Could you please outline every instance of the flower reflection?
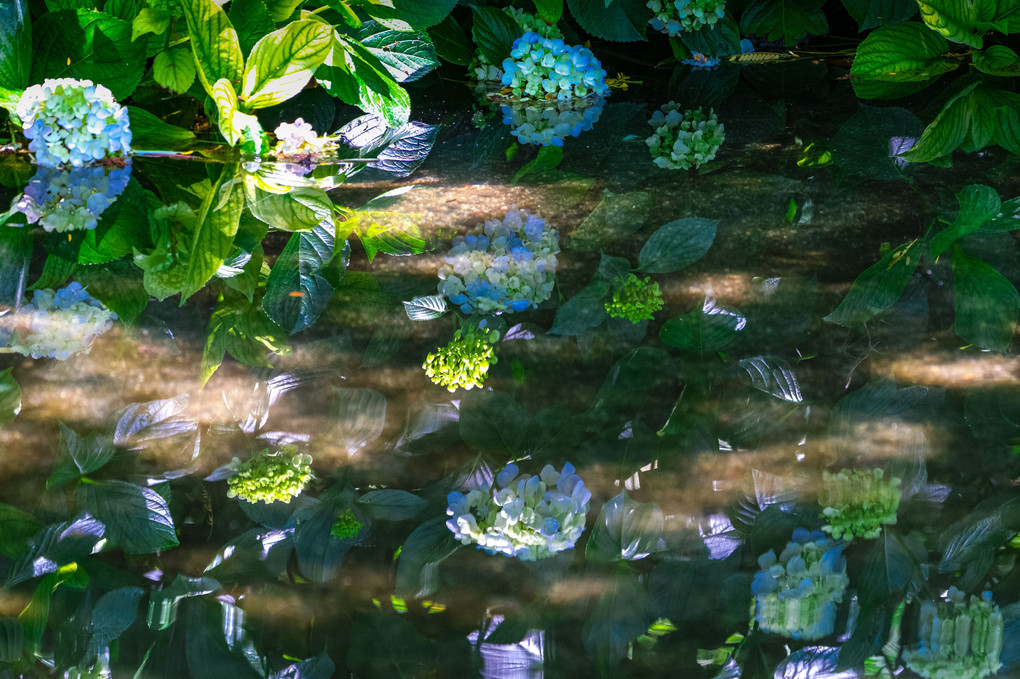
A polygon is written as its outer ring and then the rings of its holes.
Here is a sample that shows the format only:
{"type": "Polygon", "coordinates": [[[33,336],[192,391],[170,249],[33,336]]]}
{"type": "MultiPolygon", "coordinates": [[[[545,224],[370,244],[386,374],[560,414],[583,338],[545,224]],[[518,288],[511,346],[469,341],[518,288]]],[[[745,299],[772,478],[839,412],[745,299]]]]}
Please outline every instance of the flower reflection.
{"type": "Polygon", "coordinates": [[[0,345],[12,352],[35,358],[47,357],[65,361],[73,354],[89,352],[94,339],[111,328],[116,315],[87,293],[78,282],[73,282],[60,290],[46,289],[35,290],[31,301],[15,311],[0,317],[0,345]]]}
{"type": "Polygon", "coordinates": [[[468,635],[468,640],[473,646],[478,648],[483,661],[482,678],[487,679],[542,679],[544,675],[545,632],[541,630],[530,630],[519,642],[511,644],[498,644],[485,641],[499,626],[504,620],[503,615],[493,615],[482,632],[475,631],[468,635]]]}
{"type": "Polygon", "coordinates": [[[25,214],[29,224],[40,223],[47,232],[68,232],[76,230],[96,228],[99,218],[108,207],[113,204],[126,187],[130,179],[131,167],[130,162],[122,167],[87,166],[67,169],[39,166],[36,173],[30,180],[22,195],[15,205],[15,209],[25,214]]]}
{"type": "Polygon", "coordinates": [[[942,679],[977,679],[996,673],[1001,666],[1000,655],[1003,645],[1003,617],[988,591],[980,598],[973,594],[967,602],[966,594],[955,587],[949,588],[947,601],[926,601],[921,604],[918,628],[918,643],[904,650],[904,660],[909,668],[922,677],[942,679]]]}
{"type": "Polygon", "coordinates": [[[511,132],[521,144],[547,145],[562,146],[566,137],[577,137],[583,132],[590,130],[601,116],[605,103],[602,97],[575,100],[538,103],[514,101],[502,106],[503,123],[510,126],[511,132]]]}

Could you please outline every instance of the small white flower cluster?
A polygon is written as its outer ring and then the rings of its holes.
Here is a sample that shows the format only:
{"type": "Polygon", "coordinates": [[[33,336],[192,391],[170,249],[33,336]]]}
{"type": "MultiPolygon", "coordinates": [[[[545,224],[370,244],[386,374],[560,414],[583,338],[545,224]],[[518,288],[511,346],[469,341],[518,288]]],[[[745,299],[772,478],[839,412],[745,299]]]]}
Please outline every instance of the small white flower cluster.
{"type": "Polygon", "coordinates": [[[114,156],[129,154],[132,137],[127,109],[118,105],[109,89],[86,80],[64,79],[46,79],[43,84],[30,87],[22,94],[17,107],[17,116],[22,122],[25,136],[30,140],[29,150],[33,152],[39,165],[54,167],[66,165],[78,167],[114,156]]]}
{"type": "Polygon", "coordinates": [[[518,467],[511,462],[496,477],[496,486],[466,493],[453,492],[448,495],[447,526],[459,541],[466,545],[473,543],[490,554],[500,553],[527,561],[545,558],[573,547],[584,530],[591,494],[570,463],[565,463],[561,472],[546,464],[538,476],[520,475],[518,467]]]}
{"type": "Polygon", "coordinates": [[[312,127],[301,118],[297,118],[293,123],[282,123],[273,131],[278,141],[271,151],[278,161],[282,162],[282,169],[287,172],[303,176],[312,170],[312,164],[326,160],[326,156],[336,151],[338,143],[328,136],[318,136],[312,127]]]}
{"type": "Polygon", "coordinates": [[[502,105],[503,123],[511,127],[511,132],[521,144],[549,145],[562,146],[567,136],[577,137],[581,133],[591,129],[600,117],[604,107],[605,100],[601,97],[562,101],[540,105],[524,101],[510,101],[508,105],[502,105]]]}
{"type": "Polygon", "coordinates": [[[34,290],[32,302],[23,306],[17,311],[0,317],[0,343],[12,351],[35,358],[46,357],[66,360],[74,353],[88,353],[94,338],[110,329],[117,316],[88,294],[79,283],[73,282],[56,292],[52,289],[34,290]]]}
{"type": "Polygon", "coordinates": [[[684,31],[698,31],[704,26],[713,28],[716,23],[725,16],[725,0],[648,0],[646,6],[653,11],[654,15],[649,21],[653,29],[675,36],[684,31]]]}
{"type": "Polygon", "coordinates": [[[438,291],[464,312],[485,314],[523,311],[549,298],[552,292],[559,248],[559,239],[557,230],[546,228],[545,220],[524,210],[511,209],[502,220],[496,219],[477,225],[468,236],[457,236],[438,273],[440,280],[438,291]]]}
{"type": "Polygon", "coordinates": [[[122,167],[91,166],[61,169],[40,165],[15,205],[16,209],[25,214],[29,224],[40,223],[47,232],[66,232],[83,229],[94,229],[100,216],[117,198],[125,189],[130,179],[132,164],[128,163],[122,167]]]}
{"type": "Polygon", "coordinates": [[[655,164],[665,169],[683,169],[698,168],[703,164],[714,159],[718,150],[725,139],[724,126],[718,122],[718,118],[713,109],[706,115],[701,108],[680,112],[679,105],[671,101],[654,113],[648,122],[655,132],[646,140],[655,164]]]}
{"type": "MultiPolygon", "coordinates": [[[[564,36],[555,24],[549,24],[530,13],[526,12],[519,8],[506,7],[502,10],[514,20],[524,33],[533,32],[543,37],[553,39],[560,39],[564,36]]],[[[492,64],[480,49],[476,49],[475,57],[469,67],[478,81],[500,81],[503,75],[502,69],[497,65],[492,64]]]]}
{"type": "Polygon", "coordinates": [[[606,72],[590,50],[580,46],[567,46],[562,39],[545,38],[534,32],[528,32],[514,42],[510,58],[504,60],[502,84],[511,88],[513,97],[520,98],[543,98],[564,100],[592,95],[608,96],[609,88],[605,81],[606,72]]]}

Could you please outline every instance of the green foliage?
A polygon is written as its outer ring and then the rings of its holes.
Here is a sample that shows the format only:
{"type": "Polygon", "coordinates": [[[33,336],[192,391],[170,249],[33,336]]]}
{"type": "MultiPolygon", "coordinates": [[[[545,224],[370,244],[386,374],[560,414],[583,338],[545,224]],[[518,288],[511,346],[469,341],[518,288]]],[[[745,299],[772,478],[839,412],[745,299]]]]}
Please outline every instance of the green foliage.
{"type": "Polygon", "coordinates": [[[1010,3],[1003,3],[997,0],[918,0],[921,17],[927,26],[953,42],[962,43],[980,50],[983,45],[983,34],[990,30],[995,30],[1005,33],[1016,32],[1016,8],[1010,3]]]}
{"type": "Polygon", "coordinates": [[[594,526],[586,548],[586,558],[593,562],[611,563],[622,560],[638,560],[660,550],[659,543],[662,536],[664,520],[661,508],[656,503],[640,503],[631,499],[625,490],[604,504],[594,526]]]}
{"type": "Polygon", "coordinates": [[[235,92],[242,82],[244,61],[237,32],[223,10],[212,0],[181,0],[189,31],[191,48],[195,61],[198,66],[197,72],[203,87],[210,96],[214,96],[213,87],[220,79],[225,79],[235,92]]]}
{"type": "Polygon", "coordinates": [[[265,351],[281,354],[290,353],[290,348],[286,332],[269,318],[258,303],[250,302],[240,295],[226,293],[220,297],[210,319],[202,357],[201,380],[204,385],[218,368],[227,353],[242,363],[254,366],[269,366],[265,351]]]}
{"type": "Polygon", "coordinates": [[[476,6],[472,8],[475,14],[472,26],[472,35],[474,42],[490,64],[501,65],[505,58],[509,58],[512,45],[514,41],[521,36],[522,32],[516,21],[501,10],[495,7],[485,6],[480,7],[476,6]]]}
{"type": "Polygon", "coordinates": [[[302,20],[292,22],[286,26],[263,37],[253,47],[245,65],[242,90],[239,96],[248,109],[263,108],[281,103],[297,94],[311,79],[315,69],[326,59],[330,49],[330,28],[316,21],[302,20]]]}
{"type": "Polygon", "coordinates": [[[333,287],[323,275],[323,269],[334,258],[334,230],[331,220],[308,231],[293,234],[274,264],[266,283],[266,293],[261,304],[271,319],[288,333],[292,334],[313,325],[327,305],[333,292],[333,287]]]}
{"type": "Polygon", "coordinates": [[[349,104],[358,106],[367,112],[376,114],[383,118],[389,127],[398,127],[408,121],[410,116],[410,98],[406,91],[390,75],[388,70],[369,49],[356,40],[334,30],[331,51],[315,74],[316,81],[331,94],[349,104]]]}
{"type": "Polygon", "coordinates": [[[701,356],[711,355],[722,350],[737,338],[739,332],[743,330],[747,320],[739,311],[718,305],[711,298],[707,298],[701,308],[697,308],[685,315],[676,317],[667,321],[660,330],[660,339],[666,344],[684,351],[691,351],[701,356]]]}
{"type": "Polygon", "coordinates": [[[623,42],[629,42],[645,40],[645,32],[652,15],[644,0],[616,0],[606,3],[583,0],[567,0],[567,4],[573,17],[584,30],[601,39],[623,42]]]}
{"type": "Polygon", "coordinates": [[[467,66],[474,57],[474,48],[471,40],[454,17],[448,16],[442,22],[428,30],[428,34],[432,40],[437,55],[444,60],[457,65],[467,66]]]}
{"type": "Polygon", "coordinates": [[[457,4],[457,0],[392,0],[392,2],[385,2],[371,3],[364,7],[365,11],[375,20],[391,29],[399,31],[412,31],[425,29],[437,25],[445,19],[457,4]]]}
{"type": "Polygon", "coordinates": [[[650,273],[667,273],[683,269],[697,261],[707,253],[715,239],[718,221],[704,218],[683,218],[667,223],[651,235],[639,253],[637,270],[650,273]]]}
{"type": "Polygon", "coordinates": [[[828,32],[828,23],[822,8],[825,0],[754,0],[744,11],[741,21],[741,30],[745,33],[752,33],[773,41],[782,39],[787,46],[792,46],[795,42],[811,33],[820,35],[828,32]]]}
{"type": "Polygon", "coordinates": [[[12,0],[0,6],[0,87],[12,90],[22,90],[28,86],[30,82],[32,51],[32,33],[27,0],[12,0]]]}
{"type": "Polygon", "coordinates": [[[861,32],[886,24],[893,24],[908,20],[916,14],[918,9],[916,0],[842,0],[847,10],[858,24],[861,32]]]}
{"type": "Polygon", "coordinates": [[[393,79],[398,83],[411,82],[419,79],[439,66],[436,51],[428,35],[424,31],[407,32],[388,29],[376,22],[366,21],[353,34],[386,68],[393,79]]]}
{"type": "Polygon", "coordinates": [[[179,94],[187,92],[191,87],[195,79],[197,71],[194,59],[190,51],[185,47],[167,48],[157,54],[153,62],[153,78],[159,85],[179,94]]]}
{"type": "Polygon", "coordinates": [[[13,368],[8,368],[0,372],[0,427],[14,420],[20,411],[22,406],[22,392],[18,384],[12,374],[13,368]]]}
{"type": "Polygon", "coordinates": [[[851,70],[851,82],[858,97],[866,99],[884,99],[901,97],[923,89],[935,79],[959,67],[959,61],[943,56],[948,50],[948,43],[941,37],[915,21],[901,24],[879,27],[872,31],[859,46],[851,70]]]}

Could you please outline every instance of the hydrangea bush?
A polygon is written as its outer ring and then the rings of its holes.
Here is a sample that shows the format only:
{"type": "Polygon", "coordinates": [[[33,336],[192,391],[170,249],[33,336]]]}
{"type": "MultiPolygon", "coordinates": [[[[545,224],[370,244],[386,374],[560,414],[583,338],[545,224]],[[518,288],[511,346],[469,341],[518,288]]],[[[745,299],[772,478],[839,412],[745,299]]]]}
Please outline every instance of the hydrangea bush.
{"type": "Polygon", "coordinates": [[[777,560],[775,552],[770,550],[758,558],[759,571],[755,574],[751,589],[756,598],[756,618],[762,630],[797,639],[813,640],[827,636],[834,631],[837,607],[849,582],[846,572],[846,563],[841,546],[836,545],[820,531],[811,532],[798,528],[777,560]]]}
{"type": "Polygon", "coordinates": [[[624,318],[634,323],[652,319],[655,312],[661,309],[663,305],[663,301],[659,285],[648,277],[640,280],[635,274],[631,273],[613,288],[610,300],[605,301],[605,307],[610,316],[616,318],[624,318]]]}
{"type": "Polygon", "coordinates": [[[565,463],[561,471],[557,471],[550,465],[546,465],[537,476],[521,475],[517,466],[511,462],[496,476],[494,487],[471,490],[468,494],[453,492],[448,495],[447,526],[462,544],[473,544],[491,554],[500,553],[527,561],[549,557],[574,546],[584,529],[591,495],[570,463],[565,463]]]}
{"type": "Polygon", "coordinates": [[[649,21],[653,29],[674,36],[678,35],[684,31],[697,31],[706,26],[713,28],[717,22],[725,16],[725,0],[648,0],[646,5],[655,14],[649,21]]]}
{"type": "Polygon", "coordinates": [[[655,164],[665,169],[683,169],[698,168],[705,163],[714,159],[725,138],[724,126],[718,122],[718,118],[712,109],[706,116],[701,108],[681,112],[679,105],[671,101],[652,114],[652,118],[648,121],[655,132],[646,140],[655,164]]]}
{"type": "Polygon", "coordinates": [[[51,167],[66,166],[77,167],[130,153],[132,140],[128,111],[117,103],[109,89],[86,80],[63,78],[45,80],[43,84],[31,86],[22,94],[17,107],[17,114],[22,123],[25,136],[29,139],[29,150],[34,153],[37,164],[51,167]]]}
{"type": "Polygon", "coordinates": [[[297,453],[297,446],[287,445],[275,453],[265,449],[255,454],[248,460],[243,462],[238,458],[234,457],[229,466],[233,473],[228,479],[228,497],[236,497],[251,503],[259,502],[272,503],[277,501],[288,503],[301,492],[312,477],[310,465],[312,459],[309,455],[297,453]]]}
{"type": "Polygon", "coordinates": [[[929,679],[978,679],[996,673],[1001,666],[1000,659],[1003,637],[1003,617],[994,603],[990,592],[985,592],[981,598],[972,595],[968,602],[965,594],[953,586],[949,588],[947,601],[926,601],[921,604],[918,628],[918,642],[904,650],[903,657],[906,664],[913,672],[929,679]]]}
{"type": "Polygon", "coordinates": [[[856,536],[868,539],[878,537],[883,524],[896,524],[900,498],[900,479],[895,477],[885,478],[884,471],[877,468],[872,470],[842,470],[836,474],[823,471],[823,484],[819,493],[819,504],[823,507],[822,516],[828,523],[822,528],[834,538],[852,541],[856,536]]]}
{"type": "Polygon", "coordinates": [[[46,289],[35,290],[31,301],[14,312],[0,317],[0,343],[10,351],[35,358],[45,357],[66,360],[73,354],[89,352],[95,338],[110,329],[117,316],[95,299],[77,282],[73,282],[60,290],[46,289]]]}
{"type": "MultiPolygon", "coordinates": [[[[554,39],[562,39],[563,35],[559,28],[554,24],[549,24],[534,15],[519,8],[506,7],[502,10],[514,20],[523,33],[535,33],[545,38],[554,39]]],[[[497,65],[492,64],[480,49],[476,49],[475,56],[469,67],[477,80],[482,81],[500,81],[503,75],[502,69],[497,65]]]]}
{"type": "Polygon", "coordinates": [[[524,210],[511,209],[502,220],[490,220],[478,225],[466,236],[457,236],[440,269],[438,291],[464,312],[485,314],[522,311],[551,297],[559,248],[559,238],[556,230],[548,228],[544,220],[524,210]]]}
{"type": "Polygon", "coordinates": [[[491,365],[498,361],[487,332],[472,328],[456,330],[454,338],[446,347],[441,347],[428,355],[423,367],[427,375],[433,383],[445,387],[452,393],[458,388],[469,389],[482,386],[491,365]]]}
{"type": "Polygon", "coordinates": [[[121,167],[110,168],[99,166],[76,167],[69,170],[43,166],[39,166],[14,207],[25,215],[29,224],[40,223],[47,232],[66,232],[84,229],[95,229],[98,219],[125,189],[130,179],[131,167],[129,163],[121,167]]]}
{"type": "Polygon", "coordinates": [[[528,32],[514,42],[511,52],[511,57],[504,60],[502,84],[510,88],[514,98],[551,99],[566,100],[594,95],[607,96],[610,91],[605,81],[606,72],[590,50],[580,46],[567,46],[562,39],[545,38],[534,32],[528,32]]]}
{"type": "Polygon", "coordinates": [[[550,102],[540,104],[524,101],[511,101],[502,107],[503,123],[511,127],[511,132],[521,144],[562,146],[566,137],[577,137],[583,132],[590,130],[600,117],[604,107],[605,99],[600,98],[550,102]]]}

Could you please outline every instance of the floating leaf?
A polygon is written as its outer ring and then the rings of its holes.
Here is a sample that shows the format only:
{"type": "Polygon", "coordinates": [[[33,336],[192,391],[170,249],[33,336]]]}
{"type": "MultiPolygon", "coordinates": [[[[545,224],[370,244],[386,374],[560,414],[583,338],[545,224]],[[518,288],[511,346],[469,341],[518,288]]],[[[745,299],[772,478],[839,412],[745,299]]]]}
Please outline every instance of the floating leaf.
{"type": "Polygon", "coordinates": [[[505,392],[472,390],[462,399],[460,417],[460,431],[463,441],[476,450],[485,453],[497,453],[505,455],[515,456],[520,453],[528,431],[528,416],[526,410],[505,392]]]}
{"type": "Polygon", "coordinates": [[[595,251],[619,242],[642,228],[652,213],[652,195],[645,191],[637,191],[620,194],[615,194],[606,189],[601,200],[594,210],[581,223],[577,230],[570,234],[570,249],[581,251],[595,251]]]}
{"type": "Polygon", "coordinates": [[[802,398],[798,382],[794,373],[788,362],[782,358],[774,356],[760,356],[742,359],[737,363],[748,375],[754,388],[781,399],[793,403],[800,403],[802,398]]]}
{"type": "Polygon", "coordinates": [[[135,554],[155,553],[178,545],[173,522],[166,500],[154,490],[121,481],[106,481],[101,483],[82,483],[76,489],[80,505],[91,513],[107,527],[106,536],[128,553],[135,554]]]}
{"type": "Polygon", "coordinates": [[[604,504],[594,527],[586,548],[586,558],[591,561],[610,563],[620,560],[638,560],[660,550],[660,541],[662,537],[664,517],[661,508],[656,503],[640,503],[630,499],[625,490],[604,504]]]}
{"type": "Polygon", "coordinates": [[[409,301],[404,301],[403,304],[408,318],[414,321],[419,321],[432,320],[440,317],[445,314],[448,310],[445,297],[441,295],[432,295],[423,297],[417,297],[409,301]]]}
{"type": "Polygon", "coordinates": [[[637,270],[652,273],[668,273],[684,268],[697,261],[707,253],[715,239],[718,220],[694,217],[675,220],[666,224],[653,233],[640,251],[638,259],[639,265],[637,270]]]}
{"type": "Polygon", "coordinates": [[[204,385],[220,365],[226,352],[244,364],[264,367],[269,365],[265,353],[269,351],[279,354],[290,353],[290,348],[286,332],[272,321],[258,304],[254,304],[233,292],[230,296],[223,296],[217,304],[210,319],[201,364],[201,380],[204,385]]]}
{"type": "Polygon", "coordinates": [[[856,279],[847,295],[833,312],[823,319],[845,327],[853,327],[862,325],[878,314],[892,306],[898,301],[920,261],[924,245],[922,240],[915,240],[899,246],[890,251],[878,262],[867,269],[856,279]]]}
{"type": "Polygon", "coordinates": [[[999,351],[1008,351],[1017,326],[1018,311],[1020,311],[1020,295],[1013,284],[992,267],[980,259],[968,256],[958,247],[953,248],[953,274],[955,294],[955,330],[959,336],[983,348],[999,351]]]}
{"type": "Polygon", "coordinates": [[[701,309],[696,309],[685,315],[676,317],[667,321],[660,330],[660,339],[666,344],[682,350],[690,350],[702,356],[713,354],[721,350],[737,338],[738,334],[746,326],[746,319],[739,311],[716,305],[714,298],[707,296],[701,309]]]}
{"type": "Polygon", "coordinates": [[[121,636],[136,621],[138,605],[144,591],[140,587],[130,586],[109,591],[99,598],[92,612],[91,634],[89,640],[89,654],[95,658],[105,651],[110,644],[121,636]]]}

